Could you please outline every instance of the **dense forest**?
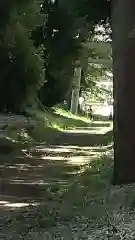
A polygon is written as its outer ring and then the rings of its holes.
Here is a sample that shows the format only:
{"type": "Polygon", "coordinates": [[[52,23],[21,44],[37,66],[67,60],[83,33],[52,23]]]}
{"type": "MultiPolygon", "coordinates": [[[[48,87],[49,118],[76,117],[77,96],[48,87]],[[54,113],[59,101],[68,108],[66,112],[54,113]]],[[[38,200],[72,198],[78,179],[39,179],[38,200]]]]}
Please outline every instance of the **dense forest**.
{"type": "Polygon", "coordinates": [[[135,176],[135,163],[134,159],[135,139],[135,126],[134,122],[135,114],[134,102],[135,90],[134,72],[135,44],[135,0],[128,0],[36,0],[0,0],[0,7],[0,224],[1,228],[0,239],[42,239],[77,239],[135,240],[134,224],[135,214],[135,192],[134,188],[135,176]]]}
{"type": "MultiPolygon", "coordinates": [[[[108,30],[110,22],[110,2],[105,0],[103,1],[97,1],[96,5],[94,1],[68,1],[68,5],[65,1],[39,1],[34,0],[19,2],[16,1],[9,3],[3,0],[0,4],[0,23],[1,35],[0,50],[1,54],[0,69],[1,69],[0,106],[2,112],[5,108],[12,112],[21,112],[23,108],[34,103],[37,98],[46,106],[53,106],[70,97],[73,73],[74,73],[74,65],[77,60],[81,58],[83,51],[82,43],[89,41],[93,37],[95,26],[99,24],[105,25],[106,29],[108,30]]],[[[84,67],[83,76],[87,68],[87,55],[86,57],[84,67]]]]}

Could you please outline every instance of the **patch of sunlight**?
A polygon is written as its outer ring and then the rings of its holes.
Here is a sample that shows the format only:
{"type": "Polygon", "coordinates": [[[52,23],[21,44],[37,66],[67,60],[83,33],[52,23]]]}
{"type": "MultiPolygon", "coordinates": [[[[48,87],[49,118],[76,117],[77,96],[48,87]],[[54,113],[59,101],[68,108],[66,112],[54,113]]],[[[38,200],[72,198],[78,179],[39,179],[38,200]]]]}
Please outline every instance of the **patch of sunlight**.
{"type": "Polygon", "coordinates": [[[105,127],[101,129],[98,133],[103,134],[107,133],[107,132],[112,130],[112,127],[105,127]]]}
{"type": "Polygon", "coordinates": [[[6,136],[6,139],[12,142],[13,143],[17,143],[17,141],[11,138],[6,136]]]}
{"type": "Polygon", "coordinates": [[[15,166],[25,168],[25,167],[30,168],[32,168],[31,164],[15,164],[15,166]]]}
{"type": "Polygon", "coordinates": [[[104,149],[110,147],[112,147],[112,143],[108,144],[110,145],[99,146],[101,145],[97,146],[88,146],[90,147],[86,146],[87,147],[83,146],[79,146],[75,145],[77,146],[70,145],[66,146],[60,145],[60,148],[68,149],[69,150],[73,150],[86,151],[97,150],[98,149],[99,150],[104,149]]]}
{"type": "Polygon", "coordinates": [[[23,181],[14,180],[10,180],[10,184],[11,184],[15,185],[13,184],[18,185],[38,185],[36,184],[41,185],[48,185],[48,183],[43,181],[43,180],[32,181],[30,180],[26,181],[25,179],[25,181],[21,180],[23,181]]]}
{"type": "Polygon", "coordinates": [[[34,181],[28,180],[23,181],[25,180],[14,180],[16,179],[10,180],[10,184],[13,184],[26,185],[45,186],[47,187],[55,183],[59,183],[63,184],[67,183],[67,181],[61,180],[56,179],[51,177],[50,180],[48,177],[45,181],[41,180],[37,180],[33,182],[34,181]]]}
{"type": "Polygon", "coordinates": [[[82,165],[88,163],[89,159],[90,161],[90,156],[87,157],[83,156],[69,157],[70,158],[62,157],[54,157],[50,156],[46,157],[48,156],[43,156],[42,159],[45,160],[49,160],[53,162],[50,164],[56,164],[56,163],[52,161],[66,161],[66,164],[78,165],[82,165]]]}
{"type": "Polygon", "coordinates": [[[42,156],[41,158],[42,160],[46,160],[57,161],[64,160],[64,157],[58,156],[60,157],[47,156],[42,156]]]}
{"type": "MultiPolygon", "coordinates": [[[[108,125],[109,121],[103,121],[97,120],[99,121],[94,121],[89,125],[94,124],[92,125],[96,124],[95,125],[97,124],[102,126],[103,124],[103,126],[108,125]]],[[[110,125],[111,125],[111,124],[110,123],[110,125]]]]}
{"type": "Polygon", "coordinates": [[[82,129],[72,130],[65,130],[63,131],[67,133],[80,134],[104,134],[109,131],[112,130],[112,127],[100,127],[102,128],[98,128],[93,130],[93,128],[91,131],[88,127],[88,129],[80,130],[82,129]]]}
{"type": "Polygon", "coordinates": [[[72,156],[74,157],[70,157],[68,160],[68,164],[75,165],[80,165],[78,166],[88,164],[90,161],[92,156],[87,156],[89,157],[83,156],[72,156]]]}
{"type": "Polygon", "coordinates": [[[0,205],[8,204],[10,202],[6,201],[0,201],[0,205]]]}
{"type": "Polygon", "coordinates": [[[72,150],[75,150],[86,151],[84,150],[88,151],[94,148],[95,147],[90,147],[92,146],[88,147],[87,146],[85,147],[79,146],[75,145],[77,146],[70,145],[66,146],[60,145],[60,149],[61,148],[72,150]]]}
{"type": "Polygon", "coordinates": [[[6,169],[7,167],[7,169],[11,169],[24,170],[28,170],[29,168],[33,168],[33,166],[32,166],[28,164],[29,165],[25,164],[16,164],[12,165],[8,165],[6,166],[0,165],[0,168],[4,168],[3,167],[6,169]]]}
{"type": "Polygon", "coordinates": [[[29,164],[15,164],[15,166],[18,170],[25,171],[30,170],[28,169],[32,168],[34,167],[29,164]]]}
{"type": "Polygon", "coordinates": [[[112,105],[106,106],[102,105],[104,106],[100,106],[99,108],[96,108],[98,109],[94,111],[94,115],[95,114],[103,116],[109,116],[111,111],[113,114],[113,109],[112,105]]]}
{"type": "Polygon", "coordinates": [[[51,153],[52,152],[57,152],[55,153],[59,152],[58,153],[66,152],[64,153],[68,152],[66,153],[70,152],[70,149],[68,149],[64,147],[62,148],[37,148],[35,149],[39,152],[47,152],[51,153]]]}
{"type": "Polygon", "coordinates": [[[7,201],[0,201],[0,205],[2,205],[4,207],[15,208],[19,208],[31,206],[37,206],[40,204],[36,203],[32,203],[34,204],[28,203],[20,203],[22,202],[18,203],[11,203],[7,201]]]}
{"type": "Polygon", "coordinates": [[[10,183],[16,183],[21,184],[19,183],[24,183],[24,180],[20,179],[15,179],[17,180],[10,180],[10,183]]]}
{"type": "Polygon", "coordinates": [[[68,111],[62,110],[64,109],[56,108],[55,111],[56,113],[62,116],[66,116],[65,117],[77,120],[85,121],[83,122],[89,123],[90,121],[87,117],[83,117],[78,115],[75,115],[68,111]]]}
{"type": "Polygon", "coordinates": [[[16,169],[16,167],[14,166],[8,166],[9,169],[16,169]]]}

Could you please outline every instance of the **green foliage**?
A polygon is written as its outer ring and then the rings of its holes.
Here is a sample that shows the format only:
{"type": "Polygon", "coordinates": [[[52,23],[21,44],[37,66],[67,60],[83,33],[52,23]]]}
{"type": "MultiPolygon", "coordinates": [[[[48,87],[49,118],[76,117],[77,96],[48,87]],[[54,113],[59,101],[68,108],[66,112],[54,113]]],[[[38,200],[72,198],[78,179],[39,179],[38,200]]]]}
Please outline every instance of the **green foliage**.
{"type": "Polygon", "coordinates": [[[3,111],[5,107],[10,111],[20,111],[23,105],[33,104],[35,98],[38,96],[43,104],[48,106],[52,106],[70,97],[74,68],[75,60],[82,58],[82,43],[92,36],[95,25],[101,22],[103,24],[108,23],[110,15],[110,2],[106,0],[102,1],[80,1],[75,0],[66,2],[66,1],[55,0],[55,2],[43,0],[39,1],[35,0],[13,1],[2,0],[0,3],[0,50],[1,57],[0,62],[1,75],[0,98],[0,110],[3,111]],[[44,69],[46,69],[45,76],[44,75],[44,69]]]}
{"type": "Polygon", "coordinates": [[[50,106],[54,105],[64,100],[68,95],[71,89],[73,73],[74,64],[77,59],[81,57],[81,50],[82,48],[81,43],[85,41],[90,33],[93,31],[95,24],[102,22],[102,24],[109,21],[110,13],[110,2],[106,1],[107,0],[97,2],[93,1],[73,1],[69,0],[67,5],[67,1],[55,1],[54,3],[45,1],[42,10],[43,13],[48,15],[47,23],[45,29],[44,26],[39,27],[34,31],[33,36],[36,45],[44,44],[46,50],[44,53],[45,57],[46,75],[46,82],[40,92],[39,96],[41,100],[45,105],[50,106]]]}
{"type": "Polygon", "coordinates": [[[0,110],[2,111],[6,107],[9,111],[13,111],[18,112],[21,108],[24,103],[29,101],[34,100],[37,91],[43,83],[43,62],[41,57],[38,52],[38,49],[35,48],[32,41],[30,38],[31,32],[33,27],[31,23],[37,17],[36,15],[39,10],[36,5],[35,1],[28,1],[27,4],[24,2],[23,6],[15,6],[10,13],[9,19],[7,23],[1,33],[0,49],[1,57],[0,62],[1,76],[0,99],[0,110]],[[32,4],[35,4],[35,5],[31,7],[32,4]]]}

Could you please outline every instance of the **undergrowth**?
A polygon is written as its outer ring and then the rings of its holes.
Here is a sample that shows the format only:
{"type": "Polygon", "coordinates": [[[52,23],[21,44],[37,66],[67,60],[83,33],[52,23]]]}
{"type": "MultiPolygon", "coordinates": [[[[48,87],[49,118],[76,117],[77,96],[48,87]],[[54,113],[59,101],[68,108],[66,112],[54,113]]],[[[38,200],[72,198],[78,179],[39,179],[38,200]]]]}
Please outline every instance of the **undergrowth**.
{"type": "Polygon", "coordinates": [[[65,111],[61,109],[50,110],[46,111],[46,110],[42,111],[35,109],[37,110],[30,110],[30,108],[28,112],[31,117],[28,117],[27,119],[29,123],[28,125],[27,123],[27,127],[9,126],[7,127],[5,132],[7,136],[17,141],[20,141],[26,143],[30,142],[33,143],[36,141],[42,141],[46,142],[50,136],[50,134],[55,134],[56,132],[60,132],[68,128],[73,129],[77,127],[86,127],[88,126],[90,122],[87,118],[71,114],[70,112],[65,111]]]}

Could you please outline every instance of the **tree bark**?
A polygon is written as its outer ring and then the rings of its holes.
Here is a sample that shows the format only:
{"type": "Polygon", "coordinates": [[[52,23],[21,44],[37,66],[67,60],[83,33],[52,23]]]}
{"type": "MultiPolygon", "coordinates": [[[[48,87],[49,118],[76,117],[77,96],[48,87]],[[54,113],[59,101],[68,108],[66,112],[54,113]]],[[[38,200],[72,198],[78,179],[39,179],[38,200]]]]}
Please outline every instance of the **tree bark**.
{"type": "Polygon", "coordinates": [[[76,66],[75,69],[73,84],[72,92],[71,103],[71,107],[70,111],[74,114],[77,114],[78,112],[79,96],[80,89],[81,77],[81,71],[82,71],[80,66],[76,66]]]}
{"type": "Polygon", "coordinates": [[[134,107],[135,101],[135,34],[132,33],[135,28],[135,0],[115,0],[113,8],[113,24],[113,60],[114,82],[114,170],[112,182],[114,184],[126,184],[135,182],[135,105],[134,107]]]}

